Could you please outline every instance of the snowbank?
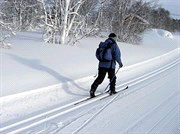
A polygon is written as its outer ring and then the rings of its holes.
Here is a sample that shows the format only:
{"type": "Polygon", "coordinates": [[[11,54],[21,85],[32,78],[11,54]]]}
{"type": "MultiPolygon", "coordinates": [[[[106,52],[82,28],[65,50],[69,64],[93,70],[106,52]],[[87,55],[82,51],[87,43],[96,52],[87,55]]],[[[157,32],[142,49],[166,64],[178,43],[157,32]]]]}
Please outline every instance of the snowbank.
{"type": "Polygon", "coordinates": [[[161,29],[154,29],[155,33],[156,31],[158,35],[162,37],[169,38],[174,38],[171,32],[161,29]]]}
{"type": "Polygon", "coordinates": [[[151,29],[146,31],[145,31],[142,36],[143,37],[142,44],[149,47],[149,46],[151,47],[153,46],[154,48],[167,49],[172,49],[170,50],[174,49],[175,44],[178,48],[179,46],[179,35],[173,34],[171,32],[161,29],[151,29]]]}
{"type": "Polygon", "coordinates": [[[159,37],[168,38],[172,38],[170,39],[174,38],[173,34],[170,32],[166,30],[160,29],[149,29],[145,31],[143,35],[148,36],[153,36],[157,38],[159,37]]]}

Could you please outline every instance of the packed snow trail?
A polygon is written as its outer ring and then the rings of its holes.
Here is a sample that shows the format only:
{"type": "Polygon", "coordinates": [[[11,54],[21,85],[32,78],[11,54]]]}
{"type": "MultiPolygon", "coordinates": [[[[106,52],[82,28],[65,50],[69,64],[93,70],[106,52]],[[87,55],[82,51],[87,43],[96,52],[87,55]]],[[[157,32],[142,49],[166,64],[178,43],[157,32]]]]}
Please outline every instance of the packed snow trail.
{"type": "MultiPolygon", "coordinates": [[[[178,85],[179,80],[178,79],[179,77],[177,72],[179,68],[180,64],[179,64],[164,72],[149,79],[132,87],[134,91],[128,89],[127,92],[113,103],[110,105],[97,116],[87,125],[82,129],[79,133],[121,133],[147,133],[151,134],[156,133],[175,133],[173,134],[179,133],[179,117],[180,94],[179,83],[178,85]],[[172,79],[175,81],[170,81],[172,79]]],[[[61,133],[70,132],[68,133],[76,132],[79,127],[83,125],[83,121],[80,120],[65,128],[58,132],[61,133]]],[[[84,121],[87,119],[85,117],[84,121]]]]}
{"type": "MultiPolygon", "coordinates": [[[[86,102],[76,106],[72,104],[78,103],[77,102],[77,101],[67,105],[61,107],[56,109],[53,109],[49,111],[24,120],[4,127],[0,129],[0,132],[5,133],[9,132],[14,133],[28,132],[26,131],[29,130],[29,132],[35,131],[36,132],[40,131],[39,132],[43,131],[44,133],[44,128],[45,126],[45,130],[49,131],[47,126],[51,126],[52,124],[61,124],[63,123],[58,123],[59,120],[63,120],[62,116],[66,117],[70,114],[79,111],[80,109],[84,111],[81,115],[75,114],[73,114],[73,116],[75,121],[76,121],[82,118],[79,117],[85,117],[88,115],[90,119],[92,116],[92,109],[88,107],[94,106],[92,108],[97,110],[100,109],[105,105],[103,101],[101,102],[101,98],[105,97],[106,95],[103,96],[103,97],[95,99],[90,100],[86,102]],[[40,130],[37,130],[37,125],[40,130]],[[78,116],[74,117],[74,115],[79,115],[78,116]],[[84,110],[82,109],[87,109],[88,110],[84,110]],[[99,103],[100,100],[101,103],[99,103]]],[[[179,59],[176,60],[158,69],[154,70],[153,71],[143,75],[138,78],[134,79],[132,79],[128,82],[124,83],[122,83],[122,85],[117,86],[117,89],[119,89],[126,84],[130,84],[129,85],[131,89],[128,90],[120,95],[120,98],[135,94],[140,90],[136,87],[143,87],[149,85],[160,77],[161,77],[171,70],[175,66],[176,68],[179,63],[179,59]]],[[[53,125],[54,126],[58,127],[57,129],[59,132],[59,125],[53,125]]],[[[62,125],[62,126],[66,131],[66,126],[62,125]]],[[[80,127],[81,125],[78,127],[82,129],[84,127],[80,127]]],[[[150,90],[148,90],[148,92],[153,92],[150,90]]],[[[77,128],[71,132],[76,131],[77,128]]],[[[66,123],[68,127],[68,125],[70,124],[66,123]]],[[[107,100],[105,102],[109,100],[107,98],[107,100]]],[[[66,118],[63,119],[66,120],[66,118]]]]}

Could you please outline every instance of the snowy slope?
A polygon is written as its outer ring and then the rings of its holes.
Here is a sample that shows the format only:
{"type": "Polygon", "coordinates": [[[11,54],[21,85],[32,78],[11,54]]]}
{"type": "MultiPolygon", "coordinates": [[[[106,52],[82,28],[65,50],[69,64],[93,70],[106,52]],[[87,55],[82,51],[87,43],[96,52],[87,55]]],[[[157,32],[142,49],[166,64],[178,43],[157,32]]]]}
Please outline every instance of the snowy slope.
{"type": "MultiPolygon", "coordinates": [[[[19,33],[18,36],[11,41],[12,47],[10,50],[1,49],[1,91],[0,106],[1,104],[0,116],[1,126],[0,131],[6,128],[8,132],[15,130],[9,124],[13,124],[17,131],[25,131],[19,127],[23,127],[19,121],[24,122],[29,121],[32,126],[27,127],[27,131],[36,131],[38,122],[43,126],[39,132],[45,133],[53,129],[59,133],[72,132],[77,130],[83,132],[94,132],[98,133],[105,132],[111,133],[128,132],[158,132],[167,131],[165,128],[172,131],[177,132],[178,113],[179,97],[179,51],[180,44],[178,35],[173,35],[166,31],[154,29],[155,30],[147,31],[144,35],[144,39],[141,45],[134,45],[122,43],[118,43],[122,53],[122,58],[124,66],[117,75],[118,76],[117,85],[117,91],[128,84],[130,88],[117,97],[115,102],[108,106],[86,125],[81,127],[84,121],[89,119],[107,103],[111,98],[101,101],[89,102],[76,107],[68,106],[74,102],[89,96],[89,90],[90,86],[94,80],[94,75],[96,74],[98,62],[95,58],[94,53],[99,41],[105,40],[100,38],[87,38],[83,40],[75,47],[43,44],[40,33],[19,33]],[[50,112],[56,109],[61,109],[61,112],[58,111],[57,120],[47,118],[51,115],[46,115],[48,112],[55,117],[56,113],[50,112]],[[175,122],[170,129],[167,128],[167,124],[171,121],[175,122]],[[76,125],[71,124],[66,127],[67,122],[71,122],[73,119],[76,125]],[[167,112],[161,112],[168,108],[167,112]],[[41,120],[46,118],[48,121],[41,120]],[[85,115],[80,118],[81,114],[85,115]],[[59,125],[51,125],[56,123],[59,125]],[[78,110],[81,110],[80,115],[78,110]],[[147,119],[152,121],[147,122],[147,119]],[[34,123],[33,117],[36,121],[34,123]],[[18,121],[20,125],[18,127],[18,121]],[[108,124],[114,124],[114,126],[108,124]]],[[[101,93],[108,82],[107,80],[98,88],[97,93],[101,93]]]]}
{"type": "MultiPolygon", "coordinates": [[[[88,76],[95,75],[97,71],[98,62],[95,57],[94,54],[99,42],[105,40],[100,38],[88,38],[81,41],[78,47],[65,46],[57,45],[44,44],[41,38],[41,33],[19,33],[16,38],[12,39],[11,43],[13,48],[9,50],[5,49],[1,49],[1,78],[2,76],[1,92],[0,96],[6,96],[11,94],[18,93],[26,91],[44,87],[55,84],[63,83],[88,76]]],[[[122,55],[122,59],[124,66],[128,66],[163,54],[168,52],[178,47],[179,44],[178,39],[179,36],[172,38],[165,37],[158,34],[158,30],[153,30],[151,31],[147,31],[145,35],[144,40],[141,45],[134,45],[122,43],[118,43],[121,50],[122,55]]]]}

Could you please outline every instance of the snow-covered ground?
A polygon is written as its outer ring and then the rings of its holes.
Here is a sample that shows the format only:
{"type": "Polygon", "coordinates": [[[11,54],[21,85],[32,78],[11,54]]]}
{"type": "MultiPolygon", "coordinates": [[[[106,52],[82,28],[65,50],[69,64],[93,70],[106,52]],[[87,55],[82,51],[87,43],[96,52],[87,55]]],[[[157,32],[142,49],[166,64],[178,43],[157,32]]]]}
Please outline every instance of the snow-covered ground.
{"type": "MultiPolygon", "coordinates": [[[[0,95],[0,132],[4,133],[8,132],[17,133],[74,133],[128,133],[179,133],[179,124],[180,120],[179,116],[180,84],[180,35],[174,35],[167,31],[159,29],[154,29],[145,32],[142,45],[134,45],[118,42],[122,55],[122,59],[124,66],[117,74],[117,91],[128,85],[128,89],[114,96],[102,99],[105,96],[75,105],[75,103],[88,97],[90,86],[94,80],[97,72],[98,62],[94,54],[99,42],[105,40],[101,38],[86,38],[79,42],[76,47],[58,45],[44,44],[41,38],[41,34],[37,32],[18,33],[16,37],[11,40],[12,49],[1,49],[0,58],[1,69],[0,74],[1,78],[0,95]]],[[[108,82],[107,78],[98,88],[97,93],[102,93],[108,82]]]]}

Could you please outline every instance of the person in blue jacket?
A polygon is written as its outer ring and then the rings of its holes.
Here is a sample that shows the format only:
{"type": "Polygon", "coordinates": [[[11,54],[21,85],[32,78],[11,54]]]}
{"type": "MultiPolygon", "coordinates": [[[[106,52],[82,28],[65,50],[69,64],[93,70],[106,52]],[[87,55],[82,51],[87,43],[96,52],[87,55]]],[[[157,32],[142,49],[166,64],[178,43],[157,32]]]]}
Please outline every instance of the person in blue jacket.
{"type": "MultiPolygon", "coordinates": [[[[103,81],[106,75],[107,72],[108,74],[108,78],[109,78],[111,83],[110,84],[110,95],[117,93],[115,90],[116,81],[115,70],[116,62],[118,63],[120,68],[124,66],[123,65],[121,59],[121,55],[120,50],[116,42],[117,37],[116,34],[112,33],[110,35],[109,33],[109,38],[105,40],[105,44],[111,44],[111,48],[113,60],[106,62],[108,61],[103,62],[105,61],[99,61],[98,76],[91,86],[90,95],[91,99],[93,97],[95,97],[95,92],[97,88],[103,81]]],[[[97,56],[97,52],[96,55],[97,59],[98,58],[97,56]]]]}

